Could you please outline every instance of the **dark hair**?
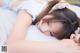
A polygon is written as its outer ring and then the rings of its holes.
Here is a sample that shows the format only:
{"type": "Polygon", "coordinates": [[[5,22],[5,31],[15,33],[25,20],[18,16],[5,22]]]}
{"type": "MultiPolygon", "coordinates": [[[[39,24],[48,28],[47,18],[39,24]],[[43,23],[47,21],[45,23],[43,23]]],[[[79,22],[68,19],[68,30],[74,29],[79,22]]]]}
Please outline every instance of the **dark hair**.
{"type": "MultiPolygon", "coordinates": [[[[76,14],[74,12],[67,8],[62,8],[64,9],[59,9],[52,11],[54,12],[48,13],[51,14],[55,17],[55,19],[62,21],[62,22],[64,26],[63,30],[64,32],[63,37],[59,38],[60,39],[66,38],[70,38],[70,36],[73,32],[74,33],[78,26],[78,18],[76,14]]],[[[37,17],[37,19],[38,19],[38,18],[37,17]]]]}

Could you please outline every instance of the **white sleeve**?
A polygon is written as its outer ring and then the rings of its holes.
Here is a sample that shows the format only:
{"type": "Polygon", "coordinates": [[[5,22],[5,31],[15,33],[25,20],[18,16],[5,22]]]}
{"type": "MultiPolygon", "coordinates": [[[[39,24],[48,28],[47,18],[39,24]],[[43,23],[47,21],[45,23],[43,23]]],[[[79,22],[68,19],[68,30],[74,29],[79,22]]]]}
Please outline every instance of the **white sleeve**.
{"type": "Polygon", "coordinates": [[[32,15],[33,19],[34,20],[39,13],[40,13],[44,6],[45,6],[46,2],[43,4],[39,3],[34,0],[28,0],[30,1],[25,1],[20,5],[18,5],[20,6],[16,8],[17,12],[20,8],[20,10],[25,9],[28,13],[32,15]]]}
{"type": "Polygon", "coordinates": [[[4,8],[9,6],[9,3],[12,1],[10,0],[3,0],[2,3],[3,1],[3,6],[4,8]]]}

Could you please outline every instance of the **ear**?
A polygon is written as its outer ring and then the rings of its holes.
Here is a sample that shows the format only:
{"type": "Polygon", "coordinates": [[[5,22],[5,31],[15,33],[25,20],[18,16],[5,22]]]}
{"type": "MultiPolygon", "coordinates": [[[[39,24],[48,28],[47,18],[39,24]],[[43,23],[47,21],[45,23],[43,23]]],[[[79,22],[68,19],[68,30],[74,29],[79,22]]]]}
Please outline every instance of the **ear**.
{"type": "Polygon", "coordinates": [[[38,23],[39,27],[40,26],[43,24],[44,20],[42,18],[38,23]]]}
{"type": "Polygon", "coordinates": [[[47,26],[47,20],[46,19],[42,19],[37,23],[39,27],[46,26],[47,26]]]}

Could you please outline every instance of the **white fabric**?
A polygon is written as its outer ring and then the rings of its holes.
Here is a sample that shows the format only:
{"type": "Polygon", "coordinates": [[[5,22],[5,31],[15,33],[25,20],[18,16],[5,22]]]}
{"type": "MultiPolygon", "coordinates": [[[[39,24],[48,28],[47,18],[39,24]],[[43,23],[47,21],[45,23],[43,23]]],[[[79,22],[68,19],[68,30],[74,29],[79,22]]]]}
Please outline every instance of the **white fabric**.
{"type": "Polygon", "coordinates": [[[59,41],[54,37],[48,36],[44,34],[41,32],[39,32],[41,31],[37,28],[38,27],[33,25],[29,28],[28,33],[26,37],[26,40],[39,41],[45,41],[50,42],[54,42],[59,41]]]}
{"type": "Polygon", "coordinates": [[[4,5],[2,6],[7,7],[8,7],[8,6],[11,1],[12,0],[3,0],[4,5]]]}
{"type": "Polygon", "coordinates": [[[2,7],[4,8],[9,7],[9,5],[15,1],[16,0],[4,0],[2,1],[3,5],[2,7]]]}
{"type": "Polygon", "coordinates": [[[15,20],[16,16],[15,18],[16,14],[7,9],[0,8],[0,44],[2,44],[6,43],[7,37],[8,36],[13,25],[16,19],[15,20]]]}
{"type": "MultiPolygon", "coordinates": [[[[16,12],[22,9],[24,9],[28,12],[33,16],[33,21],[36,17],[41,11],[46,4],[46,2],[44,2],[44,4],[39,3],[35,0],[27,0],[29,1],[25,0],[21,3],[21,4],[17,6],[12,8],[12,10],[16,11],[16,12]]],[[[45,0],[45,1],[46,1],[47,0],[45,0]]]]}

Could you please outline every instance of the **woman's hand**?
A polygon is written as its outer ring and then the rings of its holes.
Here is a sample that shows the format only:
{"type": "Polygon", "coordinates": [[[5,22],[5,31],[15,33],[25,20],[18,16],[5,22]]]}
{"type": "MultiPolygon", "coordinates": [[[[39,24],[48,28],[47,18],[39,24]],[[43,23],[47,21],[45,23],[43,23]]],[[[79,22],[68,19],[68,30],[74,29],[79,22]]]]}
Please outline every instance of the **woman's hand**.
{"type": "Polygon", "coordinates": [[[72,38],[76,44],[77,43],[80,47],[80,34],[72,34],[71,36],[71,40],[72,38]]]}

